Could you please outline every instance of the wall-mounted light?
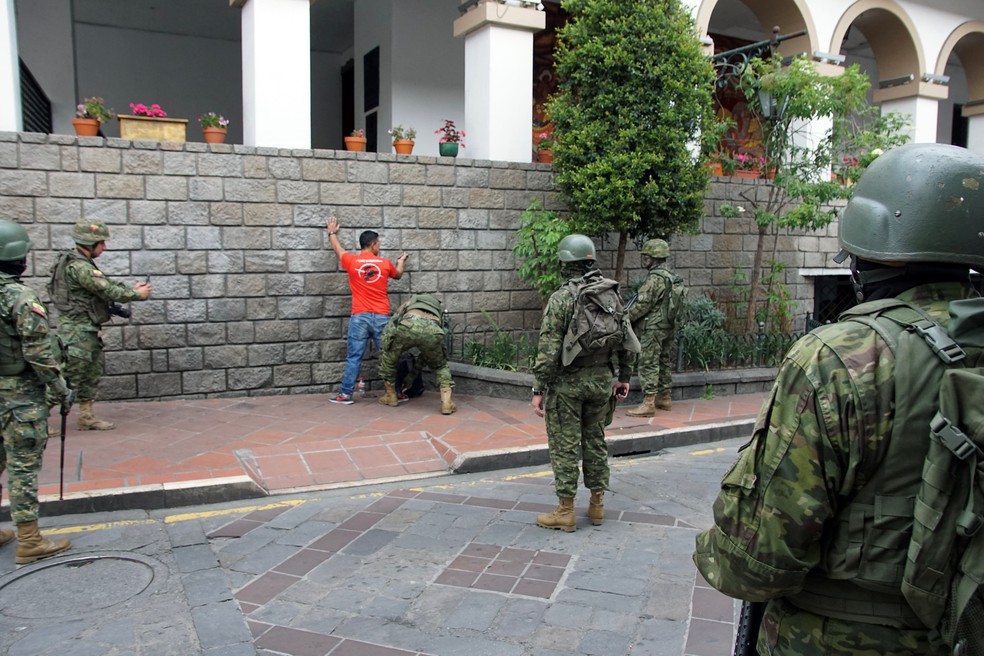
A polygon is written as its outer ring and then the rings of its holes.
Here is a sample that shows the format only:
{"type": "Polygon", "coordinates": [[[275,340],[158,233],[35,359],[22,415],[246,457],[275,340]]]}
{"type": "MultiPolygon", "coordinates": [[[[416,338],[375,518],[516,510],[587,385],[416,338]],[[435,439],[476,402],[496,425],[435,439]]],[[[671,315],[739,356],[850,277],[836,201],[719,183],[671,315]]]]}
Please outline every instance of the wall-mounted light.
{"type": "Polygon", "coordinates": [[[914,81],[914,74],[908,74],[908,75],[882,80],[879,83],[879,88],[884,89],[908,84],[914,81]]]}
{"type": "Polygon", "coordinates": [[[825,64],[831,64],[840,66],[844,65],[846,59],[845,55],[834,53],[828,53],[816,51],[813,54],[814,61],[825,64]]]}
{"type": "Polygon", "coordinates": [[[946,75],[938,75],[930,73],[924,73],[921,79],[925,82],[933,84],[945,86],[949,84],[950,77],[946,75]]]}

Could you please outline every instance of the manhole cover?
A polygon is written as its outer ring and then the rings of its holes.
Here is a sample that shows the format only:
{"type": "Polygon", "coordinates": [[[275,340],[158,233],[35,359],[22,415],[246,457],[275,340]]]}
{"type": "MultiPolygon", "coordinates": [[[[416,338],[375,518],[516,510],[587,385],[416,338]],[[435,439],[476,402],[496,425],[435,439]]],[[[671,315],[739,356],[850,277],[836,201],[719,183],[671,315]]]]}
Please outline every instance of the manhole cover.
{"type": "Polygon", "coordinates": [[[64,557],[39,562],[22,568],[0,580],[0,615],[23,619],[63,618],[83,615],[119,604],[144,592],[158,577],[165,578],[166,571],[160,562],[140,555],[113,552],[64,557]]]}

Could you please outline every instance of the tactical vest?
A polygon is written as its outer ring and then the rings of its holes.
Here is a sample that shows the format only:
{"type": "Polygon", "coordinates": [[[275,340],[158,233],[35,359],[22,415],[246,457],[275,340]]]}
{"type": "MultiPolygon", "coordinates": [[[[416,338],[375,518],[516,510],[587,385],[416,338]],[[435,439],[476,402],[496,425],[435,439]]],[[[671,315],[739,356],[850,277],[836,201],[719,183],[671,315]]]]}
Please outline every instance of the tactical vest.
{"type": "Polygon", "coordinates": [[[13,317],[14,308],[20,302],[21,290],[17,288],[16,279],[8,274],[0,274],[0,376],[14,376],[20,374],[27,366],[23,356],[20,337],[14,324],[13,317]]]}
{"type": "Polygon", "coordinates": [[[797,607],[817,614],[854,622],[866,622],[913,629],[931,629],[910,606],[901,590],[915,516],[919,511],[916,496],[922,482],[924,462],[930,446],[930,427],[938,408],[938,392],[944,372],[949,368],[977,365],[982,358],[981,349],[972,349],[972,356],[964,359],[964,351],[938,323],[916,308],[896,298],[862,304],[841,315],[840,320],[860,322],[875,330],[896,356],[893,427],[880,463],[873,471],[864,470],[868,481],[836,515],[822,545],[823,559],[818,572],[809,576],[801,592],[786,598],[797,607]]]}
{"type": "Polygon", "coordinates": [[[58,258],[52,270],[47,289],[49,296],[54,307],[66,316],[75,318],[86,317],[95,325],[100,325],[110,320],[111,316],[108,303],[95,295],[87,292],[79,294],[71,294],[70,284],[67,275],[67,267],[74,261],[90,261],[76,251],[63,251],[58,254],[58,258]]]}

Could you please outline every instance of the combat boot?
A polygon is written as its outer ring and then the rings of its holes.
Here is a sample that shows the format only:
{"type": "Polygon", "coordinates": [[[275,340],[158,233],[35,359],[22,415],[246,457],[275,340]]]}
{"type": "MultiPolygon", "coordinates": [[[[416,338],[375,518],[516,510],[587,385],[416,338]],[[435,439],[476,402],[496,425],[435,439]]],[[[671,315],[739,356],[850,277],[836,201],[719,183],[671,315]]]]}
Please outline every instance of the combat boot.
{"type": "Polygon", "coordinates": [[[448,415],[454,413],[457,409],[456,405],[452,400],[452,388],[448,387],[442,387],[440,391],[441,397],[441,414],[448,415]]]}
{"type": "Polygon", "coordinates": [[[645,417],[654,416],[656,412],[656,395],[645,395],[642,403],[637,407],[627,411],[627,415],[634,416],[641,416],[645,417]]]}
{"type": "Polygon", "coordinates": [[[92,408],[94,401],[84,401],[79,404],[80,414],[77,425],[78,430],[110,430],[115,429],[115,424],[98,419],[94,416],[92,408]]]}
{"type": "Polygon", "coordinates": [[[672,408],[671,392],[663,392],[658,396],[656,400],[655,407],[660,410],[670,411],[672,408]]]}
{"type": "Polygon", "coordinates": [[[28,564],[41,559],[55,555],[66,550],[72,545],[68,539],[50,540],[43,536],[38,529],[37,520],[33,521],[17,524],[17,537],[18,541],[15,558],[15,563],[19,565],[28,564]]]}
{"type": "Polygon", "coordinates": [[[9,529],[0,529],[0,546],[7,544],[15,538],[15,534],[13,530],[9,529]]]}
{"type": "Polygon", "coordinates": [[[576,522],[573,504],[575,498],[571,497],[559,497],[560,504],[555,510],[550,513],[544,513],[537,516],[536,521],[537,525],[545,528],[558,529],[567,532],[574,532],[576,529],[576,522]]]}
{"type": "Polygon", "coordinates": [[[596,526],[602,525],[604,518],[604,489],[592,490],[588,508],[587,515],[592,524],[596,526]]]}
{"type": "Polygon", "coordinates": [[[395,389],[395,384],[387,382],[384,382],[385,390],[385,394],[378,399],[378,403],[394,407],[398,405],[399,401],[395,389]]]}

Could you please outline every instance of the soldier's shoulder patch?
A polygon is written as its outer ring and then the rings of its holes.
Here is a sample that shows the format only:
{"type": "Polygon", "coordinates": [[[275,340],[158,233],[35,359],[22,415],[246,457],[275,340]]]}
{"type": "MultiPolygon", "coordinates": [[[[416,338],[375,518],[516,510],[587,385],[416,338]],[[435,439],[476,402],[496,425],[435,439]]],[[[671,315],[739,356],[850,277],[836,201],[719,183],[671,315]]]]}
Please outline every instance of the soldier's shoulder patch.
{"type": "Polygon", "coordinates": [[[40,302],[36,301],[31,303],[31,310],[42,317],[46,318],[46,309],[40,302]]]}
{"type": "Polygon", "coordinates": [[[91,276],[99,278],[104,278],[104,274],[98,269],[97,268],[93,268],[91,276]]]}

